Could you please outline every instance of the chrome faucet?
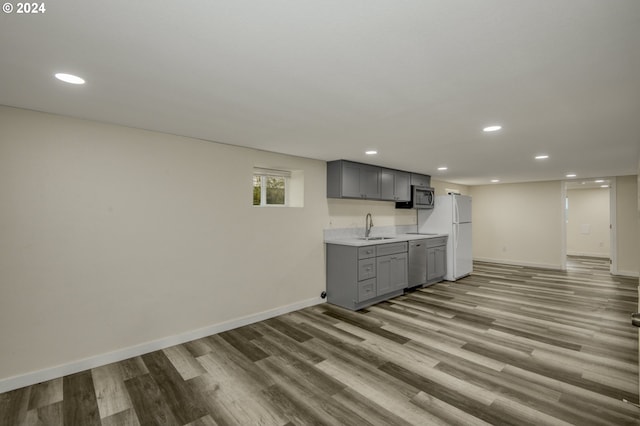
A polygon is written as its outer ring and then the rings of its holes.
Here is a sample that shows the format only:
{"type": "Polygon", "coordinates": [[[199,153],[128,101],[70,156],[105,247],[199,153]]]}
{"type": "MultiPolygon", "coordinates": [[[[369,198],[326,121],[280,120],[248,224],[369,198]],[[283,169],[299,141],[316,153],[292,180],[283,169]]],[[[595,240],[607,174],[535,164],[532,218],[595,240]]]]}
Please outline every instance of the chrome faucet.
{"type": "Polygon", "coordinates": [[[372,217],[371,213],[367,213],[366,217],[365,218],[365,238],[368,238],[370,234],[371,230],[371,229],[374,225],[373,224],[372,217]]]}

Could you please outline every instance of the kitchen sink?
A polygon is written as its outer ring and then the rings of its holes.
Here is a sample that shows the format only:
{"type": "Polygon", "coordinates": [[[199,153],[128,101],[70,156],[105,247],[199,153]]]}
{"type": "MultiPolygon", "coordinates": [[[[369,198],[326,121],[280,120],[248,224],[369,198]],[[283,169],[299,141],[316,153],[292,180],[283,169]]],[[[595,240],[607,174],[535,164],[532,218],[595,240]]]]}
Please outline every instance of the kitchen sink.
{"type": "Polygon", "coordinates": [[[358,239],[363,240],[382,240],[393,239],[396,237],[361,237],[358,239]]]}

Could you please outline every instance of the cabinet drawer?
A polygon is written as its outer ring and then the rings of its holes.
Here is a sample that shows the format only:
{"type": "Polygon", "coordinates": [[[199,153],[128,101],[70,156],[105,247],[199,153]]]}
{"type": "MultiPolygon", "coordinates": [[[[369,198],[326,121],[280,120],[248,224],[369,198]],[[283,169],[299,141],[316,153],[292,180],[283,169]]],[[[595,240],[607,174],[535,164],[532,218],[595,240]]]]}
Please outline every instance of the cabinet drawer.
{"type": "Polygon", "coordinates": [[[364,259],[374,257],[376,256],[376,247],[377,246],[373,245],[371,246],[367,246],[358,248],[358,259],[364,259]]]}
{"type": "Polygon", "coordinates": [[[426,246],[429,247],[435,247],[445,245],[447,244],[447,238],[445,235],[444,237],[440,237],[432,238],[427,239],[426,246]]]}
{"type": "Polygon", "coordinates": [[[399,242],[401,243],[396,243],[382,244],[377,246],[377,256],[383,256],[387,255],[400,253],[409,251],[408,250],[407,242],[399,242]]]}
{"type": "Polygon", "coordinates": [[[368,280],[362,281],[358,283],[357,294],[357,302],[361,302],[372,298],[376,296],[376,280],[377,279],[373,278],[368,280]]]}
{"type": "Polygon", "coordinates": [[[376,261],[375,257],[370,259],[360,260],[358,263],[358,280],[361,281],[376,277],[376,261]]]}

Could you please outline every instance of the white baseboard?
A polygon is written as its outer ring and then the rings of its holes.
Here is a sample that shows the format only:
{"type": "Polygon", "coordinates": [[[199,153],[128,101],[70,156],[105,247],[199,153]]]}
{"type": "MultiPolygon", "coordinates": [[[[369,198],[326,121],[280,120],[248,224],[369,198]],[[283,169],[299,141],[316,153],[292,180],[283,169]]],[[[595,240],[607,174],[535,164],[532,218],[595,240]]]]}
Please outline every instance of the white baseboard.
{"type": "Polygon", "coordinates": [[[501,259],[484,258],[480,257],[477,257],[472,260],[477,261],[502,264],[517,266],[522,266],[540,268],[559,270],[563,270],[562,269],[561,265],[551,264],[545,264],[532,262],[522,261],[516,261],[501,259]]]}
{"type": "Polygon", "coordinates": [[[190,331],[177,335],[169,336],[156,340],[98,355],[57,366],[6,378],[0,379],[0,394],[9,391],[97,367],[166,348],[254,323],[325,302],[325,300],[318,297],[301,301],[288,305],[231,320],[190,331]]]}
{"type": "Polygon", "coordinates": [[[622,276],[636,278],[640,277],[640,273],[636,271],[617,271],[614,275],[618,276],[622,276]]]}
{"type": "MultiPolygon", "coordinates": [[[[545,264],[541,264],[532,262],[520,261],[515,261],[500,259],[485,258],[477,257],[472,260],[477,261],[493,263],[510,265],[515,266],[521,266],[541,268],[551,269],[558,270],[562,270],[560,265],[545,264]]],[[[640,273],[636,271],[617,271],[614,275],[636,278],[640,277],[640,273]]],[[[599,257],[597,256],[589,256],[592,257],[599,257]]]]}
{"type": "Polygon", "coordinates": [[[568,251],[567,254],[569,256],[578,256],[591,257],[609,259],[609,254],[597,253],[582,252],[568,251]]]}

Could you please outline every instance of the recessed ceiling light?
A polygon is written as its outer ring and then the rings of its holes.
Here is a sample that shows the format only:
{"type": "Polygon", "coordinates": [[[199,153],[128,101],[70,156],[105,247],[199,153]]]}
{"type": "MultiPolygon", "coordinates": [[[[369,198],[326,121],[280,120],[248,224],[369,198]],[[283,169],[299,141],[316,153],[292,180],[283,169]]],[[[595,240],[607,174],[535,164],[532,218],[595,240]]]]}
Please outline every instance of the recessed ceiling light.
{"type": "Polygon", "coordinates": [[[600,180],[602,179],[598,180],[595,180],[595,183],[604,183],[604,180],[600,180]]]}
{"type": "Polygon", "coordinates": [[[63,73],[56,73],[55,76],[58,79],[64,82],[72,84],[80,85],[85,83],[85,80],[82,78],[71,74],[63,73]]]}
{"type": "Polygon", "coordinates": [[[602,185],[599,187],[603,188],[607,188],[610,186],[608,185],[602,185]]]}
{"type": "Polygon", "coordinates": [[[570,173],[572,174],[567,174],[566,177],[569,178],[574,178],[578,175],[574,174],[570,173]]]}
{"type": "Polygon", "coordinates": [[[492,125],[484,128],[483,129],[484,132],[492,132],[500,130],[503,127],[499,125],[492,125]]]}
{"type": "Polygon", "coordinates": [[[540,160],[544,159],[548,159],[550,157],[547,155],[539,155],[535,157],[535,159],[540,160]]]}
{"type": "Polygon", "coordinates": [[[445,171],[449,168],[445,166],[442,167],[438,167],[437,171],[438,170],[441,171],[445,171]]]}
{"type": "Polygon", "coordinates": [[[364,153],[367,155],[376,155],[378,152],[375,150],[369,150],[364,153]]]}
{"type": "Polygon", "coordinates": [[[492,178],[491,183],[497,183],[501,181],[498,179],[493,179],[492,178]]]}

